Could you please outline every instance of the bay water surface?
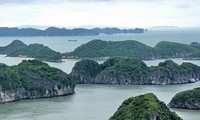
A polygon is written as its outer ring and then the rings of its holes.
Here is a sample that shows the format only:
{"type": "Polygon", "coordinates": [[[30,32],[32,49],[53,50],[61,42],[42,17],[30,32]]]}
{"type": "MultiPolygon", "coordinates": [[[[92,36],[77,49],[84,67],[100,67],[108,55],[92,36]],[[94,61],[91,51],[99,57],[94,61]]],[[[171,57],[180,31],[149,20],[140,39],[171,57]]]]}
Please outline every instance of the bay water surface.
{"type": "MultiPolygon", "coordinates": [[[[3,104],[0,104],[0,120],[108,120],[113,114],[125,99],[142,94],[151,92],[155,94],[159,99],[163,101],[167,104],[176,93],[185,90],[191,89],[196,87],[200,87],[200,82],[190,84],[168,85],[76,85],[75,94],[67,96],[52,98],[43,99],[25,100],[3,104]]],[[[39,43],[43,44],[57,51],[62,52],[68,52],[74,50],[78,46],[94,39],[98,39],[115,41],[126,40],[137,40],[150,46],[154,46],[160,41],[171,41],[188,44],[195,41],[200,42],[200,30],[180,30],[178,31],[149,31],[143,34],[123,34],[109,35],[89,36],[67,37],[0,37],[0,46],[8,45],[11,41],[15,39],[19,39],[26,43],[26,44],[39,43]],[[70,39],[76,39],[78,42],[69,42],[70,39]]],[[[181,117],[185,120],[200,120],[200,110],[171,109],[174,111],[181,117]]],[[[46,62],[51,66],[61,69],[66,73],[70,73],[73,66],[79,60],[69,59],[64,59],[62,63],[58,63],[46,62]]],[[[0,63],[4,63],[8,65],[15,65],[19,63],[23,60],[28,58],[7,57],[4,55],[0,55],[0,63]]],[[[157,65],[165,59],[160,59],[158,60],[154,60],[144,61],[148,66],[157,65]]],[[[176,63],[180,64],[183,62],[190,62],[200,66],[200,61],[188,61],[180,59],[171,59],[176,63]]],[[[104,60],[97,61],[100,63],[104,62],[104,60]]]]}

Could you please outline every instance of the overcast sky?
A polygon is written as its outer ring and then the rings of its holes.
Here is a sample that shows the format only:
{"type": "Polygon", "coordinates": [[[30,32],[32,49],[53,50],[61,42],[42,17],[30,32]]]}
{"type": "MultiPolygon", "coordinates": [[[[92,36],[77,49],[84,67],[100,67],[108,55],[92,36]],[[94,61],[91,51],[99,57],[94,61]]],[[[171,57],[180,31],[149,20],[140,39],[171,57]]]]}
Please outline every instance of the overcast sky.
{"type": "Polygon", "coordinates": [[[9,26],[9,27],[25,25],[31,25],[54,26],[79,26],[86,25],[103,26],[128,27],[139,27],[162,26],[169,26],[192,27],[200,27],[200,0],[0,0],[0,26],[9,26]]]}

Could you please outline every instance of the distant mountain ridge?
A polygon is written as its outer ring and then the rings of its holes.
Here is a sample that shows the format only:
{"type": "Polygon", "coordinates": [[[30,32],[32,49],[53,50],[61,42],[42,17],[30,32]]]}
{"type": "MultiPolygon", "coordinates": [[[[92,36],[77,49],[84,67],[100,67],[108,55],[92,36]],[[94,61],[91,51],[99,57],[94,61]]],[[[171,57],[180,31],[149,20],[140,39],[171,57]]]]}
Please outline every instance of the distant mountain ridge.
{"type": "Polygon", "coordinates": [[[0,27],[0,37],[7,36],[89,36],[103,34],[107,34],[124,33],[144,33],[144,29],[140,28],[131,29],[127,29],[111,28],[96,28],[90,29],[80,28],[68,29],[64,28],[50,27],[44,30],[37,29],[33,28],[19,28],[15,27],[11,28],[5,27],[0,27]]]}

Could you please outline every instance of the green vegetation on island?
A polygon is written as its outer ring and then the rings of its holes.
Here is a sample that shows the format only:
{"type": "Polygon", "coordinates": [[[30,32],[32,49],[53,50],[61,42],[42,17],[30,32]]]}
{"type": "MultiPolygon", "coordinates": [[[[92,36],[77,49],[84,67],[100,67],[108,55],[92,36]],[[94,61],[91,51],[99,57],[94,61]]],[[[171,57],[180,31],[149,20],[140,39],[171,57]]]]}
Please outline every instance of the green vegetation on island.
{"type": "Polygon", "coordinates": [[[65,53],[62,54],[53,50],[48,47],[41,44],[30,44],[29,46],[25,45],[22,41],[16,40],[11,43],[11,44],[4,47],[0,47],[0,54],[7,54],[8,56],[15,57],[30,57],[41,60],[45,61],[56,62],[61,62],[63,57],[64,58],[103,58],[120,57],[135,58],[144,60],[155,59],[177,58],[192,59],[199,59],[200,53],[200,47],[195,45],[190,45],[178,43],[163,41],[158,43],[154,48],[134,40],[118,41],[109,41],[97,40],[93,40],[76,48],[74,51],[65,53]]]}
{"type": "Polygon", "coordinates": [[[141,96],[132,97],[126,100],[122,103],[118,109],[114,114],[109,120],[182,120],[175,112],[171,112],[169,108],[165,105],[165,103],[159,100],[158,99],[153,93],[147,93],[149,94],[139,95],[141,96]]]}
{"type": "Polygon", "coordinates": [[[190,109],[196,109],[200,110],[200,88],[193,88],[195,89],[180,92],[175,95],[172,99],[168,105],[173,108],[177,108],[190,109]]]}
{"type": "Polygon", "coordinates": [[[194,82],[199,81],[200,77],[200,67],[191,63],[183,63],[179,65],[175,63],[171,60],[167,60],[163,62],[159,63],[159,65],[158,66],[154,66],[148,67],[143,61],[138,59],[122,58],[117,57],[115,58],[111,58],[106,61],[102,64],[98,64],[96,61],[90,60],[84,60],[77,62],[72,70],[71,75],[75,77],[77,83],[96,84],[94,83],[101,84],[165,84],[173,84],[190,83],[194,82]]]}
{"type": "Polygon", "coordinates": [[[56,81],[60,82],[64,85],[72,87],[74,87],[73,78],[72,80],[71,76],[66,74],[57,68],[51,67],[47,64],[43,62],[36,60],[23,60],[19,65],[9,66],[2,64],[0,66],[0,79],[1,89],[4,90],[8,90],[15,89],[19,88],[32,89],[39,87],[37,81],[44,80],[46,79],[50,81],[56,81]]]}
{"type": "Polygon", "coordinates": [[[184,58],[186,60],[200,60],[200,51],[196,51],[198,52],[195,52],[192,54],[184,58]]]}
{"type": "Polygon", "coordinates": [[[68,58],[95,58],[114,57],[128,57],[142,59],[152,59],[171,58],[183,58],[188,56],[198,51],[200,51],[200,48],[190,45],[172,42],[163,41],[158,43],[155,47],[151,47],[139,42],[134,40],[118,41],[109,41],[97,40],[93,40],[89,42],[80,46],[73,51],[65,54],[68,58]]]}
{"type": "Polygon", "coordinates": [[[197,51],[198,50],[194,47],[190,45],[179,43],[164,41],[162,41],[158,43],[154,48],[157,52],[161,58],[173,58],[178,56],[179,57],[183,58],[188,56],[197,51]]]}
{"type": "Polygon", "coordinates": [[[56,68],[51,67],[47,64],[37,60],[27,60],[29,61],[24,60],[23,62],[18,65],[10,66],[8,66],[4,64],[0,64],[0,92],[5,93],[0,95],[0,102],[14,101],[16,100],[32,98],[49,97],[70,94],[74,93],[74,89],[75,85],[73,78],[71,76],[56,68]]]}
{"type": "Polygon", "coordinates": [[[13,42],[6,46],[2,47],[0,47],[0,54],[9,54],[17,50],[27,47],[28,46],[19,40],[14,40],[13,42]]]}
{"type": "Polygon", "coordinates": [[[8,55],[8,56],[13,57],[29,57],[45,61],[54,62],[61,62],[62,60],[61,61],[62,57],[62,54],[53,50],[52,51],[49,47],[45,46],[41,45],[43,44],[30,44],[30,45],[26,47],[15,51],[9,54],[8,55]]]}
{"type": "Polygon", "coordinates": [[[0,54],[6,54],[7,56],[14,57],[28,57],[49,62],[62,62],[62,54],[53,50],[48,47],[41,44],[32,44],[28,45],[28,46],[21,41],[19,40],[14,40],[12,43],[4,47],[0,47],[0,54]]]}
{"type": "Polygon", "coordinates": [[[144,59],[150,59],[156,54],[153,48],[150,47],[137,41],[130,40],[124,41],[107,41],[97,40],[93,40],[89,42],[85,44],[84,44],[77,48],[72,52],[67,55],[70,56],[74,56],[80,58],[93,58],[110,57],[132,57],[144,59]]]}

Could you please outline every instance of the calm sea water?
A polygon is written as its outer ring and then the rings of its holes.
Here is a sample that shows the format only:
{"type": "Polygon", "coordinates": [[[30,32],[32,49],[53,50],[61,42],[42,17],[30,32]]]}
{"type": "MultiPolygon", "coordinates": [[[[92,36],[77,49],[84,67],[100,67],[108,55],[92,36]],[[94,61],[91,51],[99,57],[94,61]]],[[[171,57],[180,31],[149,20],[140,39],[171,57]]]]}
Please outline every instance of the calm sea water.
{"type": "MultiPolygon", "coordinates": [[[[52,98],[44,99],[26,100],[4,104],[0,104],[0,120],[106,120],[110,118],[117,109],[122,102],[126,99],[130,97],[150,92],[153,92],[159,99],[163,101],[167,104],[176,93],[185,90],[191,89],[200,86],[200,82],[192,84],[172,85],[165,86],[161,85],[156,86],[154,85],[76,85],[76,94],[68,96],[52,98]]],[[[19,39],[28,44],[35,43],[41,43],[52,48],[53,49],[61,52],[72,51],[76,47],[93,39],[99,39],[117,41],[121,40],[132,39],[137,40],[151,46],[155,46],[159,41],[167,40],[165,41],[172,41],[189,44],[191,42],[196,41],[200,42],[200,31],[190,30],[183,30],[179,31],[170,31],[166,32],[162,31],[158,32],[154,31],[150,31],[144,34],[140,35],[133,35],[129,34],[125,35],[107,35],[80,37],[0,37],[0,45],[3,46],[8,44],[15,39],[19,39]],[[77,39],[77,42],[68,42],[68,39],[77,39]]],[[[198,120],[200,117],[200,110],[193,110],[171,109],[174,111],[185,120],[198,120]]],[[[59,68],[68,73],[70,73],[73,66],[78,60],[71,60],[66,59],[64,63],[54,63],[46,62],[51,66],[59,68]]],[[[0,63],[4,63],[8,65],[16,65],[26,58],[15,58],[5,57],[5,55],[0,55],[0,63]]],[[[143,61],[149,66],[156,65],[160,62],[165,61],[162,59],[158,60],[143,61]]],[[[171,59],[180,65],[183,62],[191,62],[200,66],[200,61],[184,61],[181,59],[171,59]]],[[[103,63],[103,60],[100,60],[99,63],[103,63]]]]}
{"type": "Polygon", "coordinates": [[[53,49],[60,52],[68,52],[74,50],[74,49],[82,44],[83,44],[94,39],[100,39],[109,41],[113,41],[132,40],[136,40],[141,42],[147,45],[154,47],[158,42],[163,41],[171,41],[175,42],[184,43],[188,44],[195,41],[200,42],[200,29],[181,29],[177,31],[151,31],[151,30],[142,34],[123,34],[107,35],[101,34],[103,35],[95,36],[85,36],[65,37],[0,37],[0,46],[4,46],[9,44],[10,43],[15,39],[18,39],[22,41],[27,44],[38,43],[45,44],[43,45],[48,46],[53,49]],[[67,40],[77,40],[77,42],[70,42],[67,40]]]}

